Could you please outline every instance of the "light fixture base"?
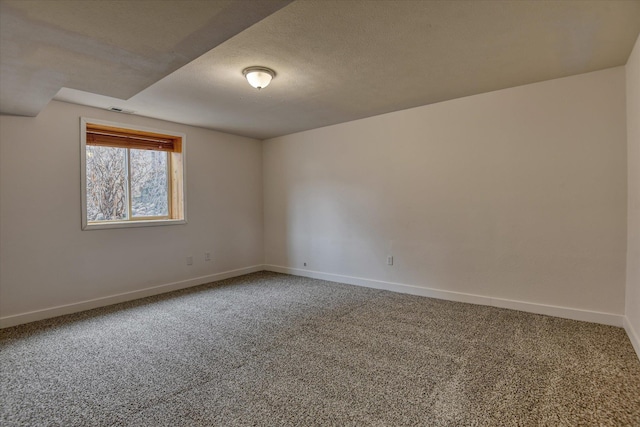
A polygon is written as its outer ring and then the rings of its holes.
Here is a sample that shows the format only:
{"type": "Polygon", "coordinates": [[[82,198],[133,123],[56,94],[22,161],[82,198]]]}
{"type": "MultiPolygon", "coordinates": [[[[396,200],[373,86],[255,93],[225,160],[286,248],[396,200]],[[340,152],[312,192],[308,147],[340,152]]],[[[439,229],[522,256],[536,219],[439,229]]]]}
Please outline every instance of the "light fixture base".
{"type": "Polygon", "coordinates": [[[269,68],[260,66],[253,66],[245,68],[242,72],[245,77],[251,86],[259,90],[269,85],[269,84],[276,74],[275,71],[269,68]]]}

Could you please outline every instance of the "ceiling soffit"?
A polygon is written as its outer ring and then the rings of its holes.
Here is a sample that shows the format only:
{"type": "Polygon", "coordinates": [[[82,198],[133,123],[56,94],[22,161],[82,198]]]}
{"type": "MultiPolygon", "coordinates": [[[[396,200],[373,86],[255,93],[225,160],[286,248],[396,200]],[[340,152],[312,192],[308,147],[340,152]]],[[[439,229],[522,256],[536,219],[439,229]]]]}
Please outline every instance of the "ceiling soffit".
{"type": "Polygon", "coordinates": [[[193,1],[187,0],[176,2],[158,0],[121,2],[64,0],[46,1],[2,0],[0,6],[0,113],[34,116],[52,99],[61,87],[65,87],[126,100],[216,46],[288,4],[292,0],[263,0],[255,2],[226,0],[193,1]]]}

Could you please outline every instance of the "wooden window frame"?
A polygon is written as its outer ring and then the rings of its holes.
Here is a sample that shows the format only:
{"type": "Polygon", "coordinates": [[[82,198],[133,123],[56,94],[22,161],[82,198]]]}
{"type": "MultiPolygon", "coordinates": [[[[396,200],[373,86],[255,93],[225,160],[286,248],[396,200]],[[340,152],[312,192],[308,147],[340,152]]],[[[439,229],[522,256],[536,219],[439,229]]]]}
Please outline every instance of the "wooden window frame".
{"type": "Polygon", "coordinates": [[[186,144],[186,134],[81,117],[80,129],[81,137],[81,191],[82,225],[83,230],[138,227],[186,224],[186,164],[185,160],[186,144]],[[121,148],[127,148],[127,190],[130,195],[130,149],[147,149],[155,151],[163,151],[167,153],[167,168],[168,178],[167,183],[169,215],[160,217],[131,217],[131,201],[127,201],[129,213],[127,220],[88,221],[87,217],[86,170],[86,145],[106,146],[121,148]]]}

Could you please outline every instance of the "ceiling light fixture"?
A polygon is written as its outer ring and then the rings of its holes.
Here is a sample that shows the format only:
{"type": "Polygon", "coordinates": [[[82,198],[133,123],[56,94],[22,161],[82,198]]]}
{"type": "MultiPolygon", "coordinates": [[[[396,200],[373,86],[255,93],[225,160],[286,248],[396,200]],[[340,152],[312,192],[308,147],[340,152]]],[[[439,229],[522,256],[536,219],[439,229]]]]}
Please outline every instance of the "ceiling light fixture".
{"type": "Polygon", "coordinates": [[[276,74],[273,70],[265,67],[256,66],[252,66],[244,69],[243,74],[251,86],[259,90],[269,85],[269,84],[276,74]]]}

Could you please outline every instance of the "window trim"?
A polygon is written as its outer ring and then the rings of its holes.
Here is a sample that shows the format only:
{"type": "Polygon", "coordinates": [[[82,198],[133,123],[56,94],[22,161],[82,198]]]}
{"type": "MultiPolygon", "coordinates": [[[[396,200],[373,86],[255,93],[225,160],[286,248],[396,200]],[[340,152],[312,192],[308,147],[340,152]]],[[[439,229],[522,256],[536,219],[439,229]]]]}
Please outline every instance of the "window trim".
{"type": "MultiPolygon", "coordinates": [[[[81,208],[82,230],[91,230],[121,228],[130,228],[187,224],[186,164],[186,135],[183,133],[126,124],[84,117],[80,117],[80,133],[81,183],[81,208]],[[182,218],[150,219],[141,219],[121,221],[105,221],[97,223],[90,223],[87,219],[86,164],[87,125],[105,126],[127,130],[170,136],[181,139],[180,160],[181,176],[175,176],[168,181],[170,204],[169,210],[175,212],[178,202],[174,200],[177,192],[172,191],[172,186],[178,185],[181,190],[180,194],[182,199],[182,218]]],[[[168,174],[174,175],[176,167],[172,161],[168,164],[168,174]]]]}

